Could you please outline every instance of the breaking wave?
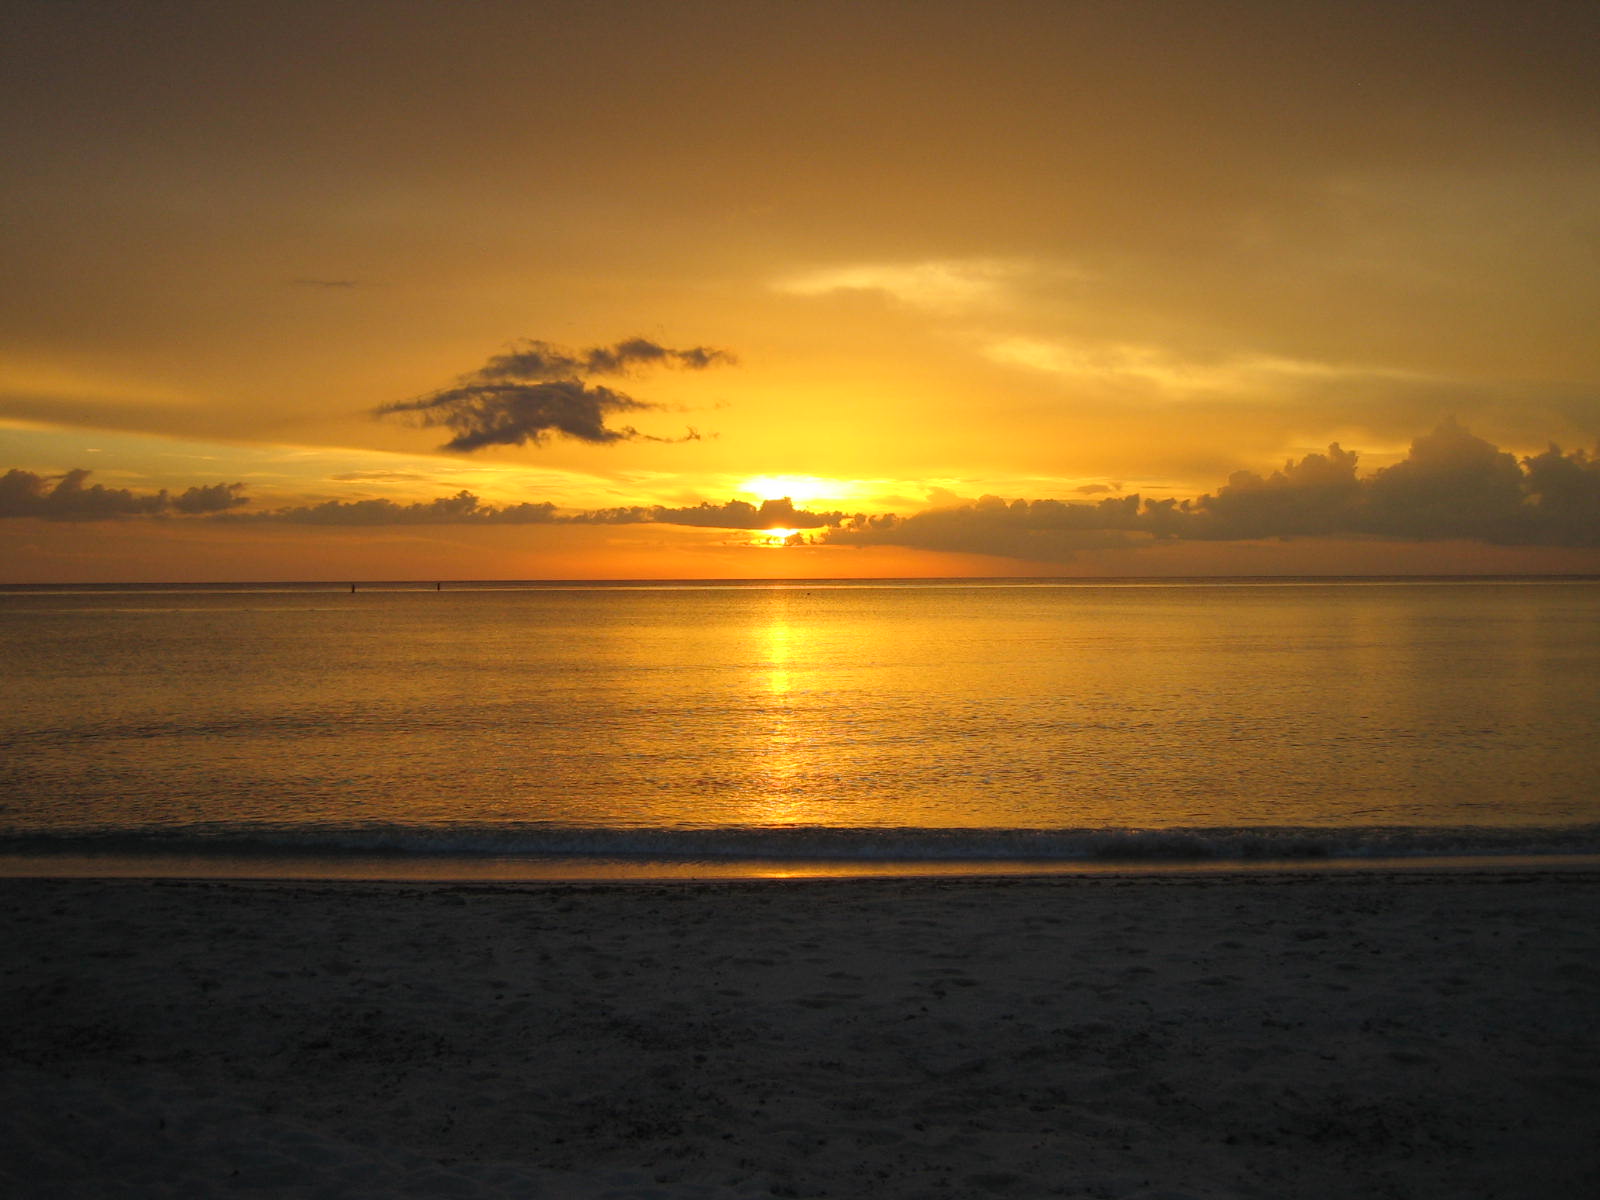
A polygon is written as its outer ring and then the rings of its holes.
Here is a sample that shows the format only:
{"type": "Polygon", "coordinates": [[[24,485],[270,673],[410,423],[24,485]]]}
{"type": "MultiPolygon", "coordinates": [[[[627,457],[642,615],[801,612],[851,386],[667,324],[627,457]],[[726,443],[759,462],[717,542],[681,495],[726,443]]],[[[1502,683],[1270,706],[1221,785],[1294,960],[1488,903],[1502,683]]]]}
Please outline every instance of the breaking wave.
{"type": "Polygon", "coordinates": [[[1125,828],[1024,829],[723,826],[691,828],[595,827],[521,823],[482,825],[200,823],[180,826],[146,827],[93,826],[69,829],[0,831],[0,854],[130,854],[544,858],[591,858],[675,862],[734,860],[857,862],[929,862],[1148,863],[1489,856],[1550,856],[1600,853],[1600,824],[1532,827],[1460,826],[1125,828]]]}

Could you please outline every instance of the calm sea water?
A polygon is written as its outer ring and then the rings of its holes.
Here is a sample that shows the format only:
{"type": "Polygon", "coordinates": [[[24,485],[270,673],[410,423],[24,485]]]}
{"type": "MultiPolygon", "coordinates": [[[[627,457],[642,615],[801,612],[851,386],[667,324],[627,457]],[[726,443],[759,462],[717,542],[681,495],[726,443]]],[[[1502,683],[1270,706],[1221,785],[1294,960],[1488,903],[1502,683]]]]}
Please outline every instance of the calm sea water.
{"type": "Polygon", "coordinates": [[[8,681],[0,714],[0,850],[24,856],[77,852],[458,855],[639,860],[1079,860],[1583,852],[1600,850],[1600,582],[1207,582],[1043,585],[971,584],[371,588],[10,590],[0,594],[0,648],[8,681]]]}

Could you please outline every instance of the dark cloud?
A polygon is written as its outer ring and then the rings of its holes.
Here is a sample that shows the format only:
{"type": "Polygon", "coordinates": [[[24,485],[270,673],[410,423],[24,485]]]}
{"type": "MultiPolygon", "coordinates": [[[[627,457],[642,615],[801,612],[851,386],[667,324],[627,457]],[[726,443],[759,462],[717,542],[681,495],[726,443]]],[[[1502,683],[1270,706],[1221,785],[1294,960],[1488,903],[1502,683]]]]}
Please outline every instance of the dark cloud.
{"type": "Polygon", "coordinates": [[[540,524],[613,525],[666,524],[725,529],[811,529],[840,524],[846,517],[841,513],[815,513],[795,508],[788,498],[766,501],[758,506],[736,499],[720,505],[705,503],[692,507],[628,506],[559,515],[553,502],[525,503],[500,507],[487,504],[465,489],[453,496],[403,505],[387,499],[340,501],[262,511],[231,518],[238,521],[353,526],[446,524],[507,525],[540,524]]]}
{"type": "Polygon", "coordinates": [[[1225,487],[1186,506],[1168,506],[1161,516],[1163,533],[1210,540],[1352,534],[1416,540],[1466,539],[1501,544],[1600,545],[1599,477],[1594,460],[1581,451],[1567,456],[1557,446],[1522,462],[1449,419],[1413,441],[1406,458],[1363,479],[1356,476],[1357,455],[1333,444],[1326,455],[1312,454],[1265,479],[1251,473],[1236,473],[1225,487]]]}
{"type": "Polygon", "coordinates": [[[14,468],[0,478],[0,517],[35,517],[59,520],[90,520],[123,517],[154,516],[174,512],[191,515],[223,512],[247,503],[242,494],[243,484],[219,484],[190,487],[174,500],[165,489],[152,493],[136,493],[126,489],[111,489],[99,484],[84,485],[91,471],[79,468],[58,476],[44,476],[14,468]]]}
{"type": "Polygon", "coordinates": [[[1349,532],[1358,525],[1363,487],[1356,474],[1357,453],[1344,451],[1337,443],[1330,445],[1326,454],[1310,454],[1265,478],[1251,472],[1235,472],[1215,496],[1203,496],[1195,507],[1195,520],[1188,536],[1245,539],[1275,536],[1313,536],[1349,532]]]}
{"type": "Polygon", "coordinates": [[[557,520],[553,503],[524,503],[503,507],[485,505],[473,493],[463,490],[454,495],[425,502],[402,504],[386,499],[371,499],[356,501],[329,501],[316,505],[289,507],[252,514],[236,519],[263,522],[332,526],[438,525],[443,524],[503,525],[548,524],[557,520]]]}
{"type": "Polygon", "coordinates": [[[1600,541],[1600,457],[1580,450],[1564,455],[1558,446],[1551,445],[1547,451],[1522,461],[1526,471],[1525,486],[1537,514],[1537,525],[1543,540],[1561,544],[1595,544],[1600,541]]]}
{"type": "Polygon", "coordinates": [[[859,515],[822,535],[831,544],[885,545],[986,554],[1039,561],[1064,561],[1077,550],[1159,539],[1222,541],[1328,536],[1373,536],[1424,541],[1462,539],[1502,544],[1600,546],[1600,457],[1580,451],[1565,453],[1558,446],[1521,461],[1449,420],[1414,441],[1405,459],[1364,478],[1357,474],[1358,455],[1335,444],[1267,475],[1238,471],[1215,493],[1188,500],[1143,501],[1138,494],[1087,504],[983,498],[975,503],[938,507],[906,517],[859,515]]]}
{"type": "Polygon", "coordinates": [[[974,503],[931,509],[904,518],[891,514],[872,516],[860,514],[824,534],[826,543],[850,545],[893,545],[924,549],[984,554],[1035,561],[1061,561],[1080,550],[1130,545],[1138,528],[1140,499],[1137,494],[1088,504],[1070,504],[1055,500],[1008,500],[986,495],[974,503]]]}
{"type": "Polygon", "coordinates": [[[655,522],[656,506],[621,506],[612,508],[583,512],[563,518],[564,523],[596,525],[629,525],[655,522]]]}
{"type": "Polygon", "coordinates": [[[244,487],[243,483],[227,484],[218,483],[213,485],[191,486],[171,501],[171,506],[174,511],[187,515],[221,513],[249,503],[242,493],[244,487]]]}
{"type": "Polygon", "coordinates": [[[413,414],[424,426],[449,428],[455,435],[443,448],[466,453],[490,445],[540,444],[554,434],[598,445],[626,441],[696,441],[700,435],[691,429],[684,437],[666,438],[642,433],[631,426],[612,427],[606,421],[617,414],[657,409],[661,407],[604,386],[584,382],[585,375],[626,375],[636,368],[660,366],[697,370],[735,361],[727,352],[703,347],[672,349],[639,337],[609,345],[568,352],[541,341],[523,341],[458,381],[457,385],[416,399],[380,406],[375,415],[413,414]]]}
{"type": "MultiPolygon", "coordinates": [[[[812,529],[841,523],[844,513],[816,513],[796,508],[788,498],[753,504],[740,500],[678,508],[651,505],[629,506],[560,515],[552,502],[526,502],[502,506],[487,504],[466,489],[449,496],[406,504],[379,498],[285,507],[244,513],[233,511],[249,502],[242,495],[244,484],[194,485],[175,497],[164,490],[148,494],[84,484],[90,472],[79,468],[53,478],[14,468],[0,478],[0,517],[34,517],[83,520],[164,515],[211,515],[230,522],[339,526],[584,524],[607,525],[655,523],[726,529],[812,529]]],[[[390,473],[370,472],[356,475],[388,477],[390,473]]]]}
{"type": "Polygon", "coordinates": [[[579,524],[631,524],[654,523],[707,528],[750,530],[777,529],[815,529],[838,525],[848,518],[841,512],[814,512],[795,508],[790,498],[762,501],[759,506],[736,498],[723,504],[702,503],[683,507],[655,506],[630,506],[592,511],[562,518],[563,522],[579,524]]]}
{"type": "Polygon", "coordinates": [[[1515,457],[1474,436],[1451,421],[1413,442],[1408,458],[1376,474],[1363,489],[1364,506],[1358,523],[1365,531],[1400,537],[1431,538],[1465,538],[1495,542],[1527,541],[1532,526],[1539,523],[1536,508],[1525,504],[1523,471],[1515,457]]]}
{"type": "Polygon", "coordinates": [[[587,374],[625,374],[636,366],[666,366],[692,370],[703,370],[715,365],[732,364],[737,360],[727,352],[706,347],[693,347],[681,350],[667,348],[643,338],[632,338],[608,347],[592,348],[584,352],[583,362],[587,374]]]}
{"type": "Polygon", "coordinates": [[[657,507],[652,518],[657,522],[678,525],[733,529],[816,528],[839,525],[846,515],[838,512],[817,513],[795,509],[790,498],[785,498],[763,501],[758,507],[742,500],[733,500],[721,505],[705,503],[692,507],[676,508],[657,507]]]}
{"type": "Polygon", "coordinates": [[[589,375],[624,375],[638,367],[662,366],[698,370],[737,361],[731,353],[706,347],[672,349],[643,338],[630,338],[612,345],[573,351],[564,350],[542,341],[529,339],[516,343],[511,350],[492,358],[468,379],[484,382],[556,380],[589,375]]]}
{"type": "Polygon", "coordinates": [[[456,434],[442,448],[466,453],[490,445],[541,444],[552,433],[595,444],[634,440],[655,440],[627,425],[617,429],[606,424],[607,417],[619,412],[646,410],[655,407],[602,386],[590,387],[575,379],[533,383],[468,384],[413,401],[395,403],[379,409],[380,415],[415,412],[425,427],[445,426],[456,434]]]}
{"type": "Polygon", "coordinates": [[[452,496],[404,505],[385,499],[339,501],[262,511],[229,518],[237,521],[356,526],[440,524],[510,525],[531,524],[615,525],[664,524],[723,529],[815,529],[837,525],[846,519],[842,512],[818,513],[796,508],[788,498],[765,501],[759,506],[740,500],[678,508],[642,504],[559,515],[551,502],[525,503],[500,507],[487,504],[465,489],[452,496]]]}

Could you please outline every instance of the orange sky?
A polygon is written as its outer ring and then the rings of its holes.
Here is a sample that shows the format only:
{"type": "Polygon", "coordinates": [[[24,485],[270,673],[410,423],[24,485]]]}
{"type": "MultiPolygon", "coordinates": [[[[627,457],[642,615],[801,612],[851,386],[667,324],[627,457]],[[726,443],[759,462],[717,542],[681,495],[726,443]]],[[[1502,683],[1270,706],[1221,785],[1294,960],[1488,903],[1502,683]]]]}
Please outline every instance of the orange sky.
{"type": "Polygon", "coordinates": [[[10,5],[0,65],[8,185],[0,195],[0,582],[158,579],[667,577],[1600,571],[1600,470],[1589,457],[1600,436],[1600,11],[1584,4],[865,3],[277,4],[10,5]],[[728,506],[786,497],[805,523],[787,546],[728,506]],[[1063,511],[1111,499],[1130,509],[1063,511]]]}

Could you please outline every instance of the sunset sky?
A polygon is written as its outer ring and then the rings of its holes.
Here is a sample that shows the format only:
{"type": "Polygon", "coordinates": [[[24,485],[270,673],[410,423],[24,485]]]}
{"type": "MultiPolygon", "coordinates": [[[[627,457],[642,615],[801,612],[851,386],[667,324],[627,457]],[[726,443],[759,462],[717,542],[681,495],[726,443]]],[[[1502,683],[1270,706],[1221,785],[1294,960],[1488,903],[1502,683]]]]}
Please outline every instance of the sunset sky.
{"type": "Polygon", "coordinates": [[[1533,3],[440,3],[114,4],[4,3],[0,220],[0,583],[140,580],[820,577],[1600,571],[1600,5],[1533,3]]]}

